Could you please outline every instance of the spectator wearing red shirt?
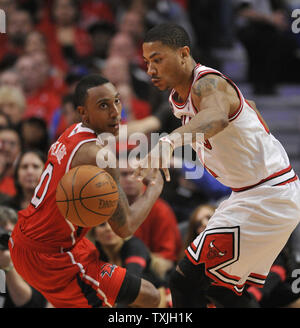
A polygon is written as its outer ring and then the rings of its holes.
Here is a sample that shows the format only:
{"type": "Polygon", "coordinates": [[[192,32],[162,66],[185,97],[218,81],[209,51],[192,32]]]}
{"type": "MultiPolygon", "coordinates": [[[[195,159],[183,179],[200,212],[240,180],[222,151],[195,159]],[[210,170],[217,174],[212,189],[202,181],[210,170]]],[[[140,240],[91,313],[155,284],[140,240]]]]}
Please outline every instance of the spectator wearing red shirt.
{"type": "Polygon", "coordinates": [[[15,164],[18,158],[21,153],[21,142],[20,137],[15,128],[5,127],[0,130],[0,193],[2,193],[13,197],[16,193],[14,182],[14,172],[15,164]]]}
{"type": "Polygon", "coordinates": [[[67,72],[68,66],[67,62],[63,56],[61,48],[58,44],[53,42],[49,42],[44,34],[41,31],[35,30],[27,34],[25,41],[24,48],[24,53],[29,55],[33,55],[37,53],[43,53],[47,54],[47,60],[51,63],[52,69],[56,75],[61,75],[61,78],[67,72]]]}
{"type": "Polygon", "coordinates": [[[81,14],[82,18],[82,25],[86,27],[86,28],[97,21],[105,21],[110,23],[114,23],[115,18],[114,16],[114,12],[110,5],[109,1],[101,0],[86,0],[81,2],[80,9],[81,14]]]}
{"type": "Polygon", "coordinates": [[[43,67],[38,66],[41,64],[36,62],[34,56],[23,55],[17,60],[16,65],[16,70],[20,77],[24,93],[26,97],[27,103],[27,107],[24,114],[24,118],[33,117],[37,117],[43,119],[49,125],[51,121],[55,111],[60,105],[60,98],[55,91],[47,88],[45,77],[42,72],[43,67]]]}
{"type": "Polygon", "coordinates": [[[151,108],[150,104],[146,101],[140,98],[136,95],[133,87],[131,78],[130,71],[129,63],[127,59],[116,55],[111,55],[106,61],[102,71],[102,74],[114,84],[119,92],[120,93],[123,106],[122,117],[122,123],[125,123],[134,120],[145,118],[151,114],[151,108]]]}
{"type": "Polygon", "coordinates": [[[39,25],[39,30],[43,32],[49,42],[60,46],[63,55],[67,60],[69,65],[77,64],[81,58],[90,54],[92,49],[90,37],[86,30],[80,27],[79,28],[80,20],[80,12],[78,3],[73,0],[54,0],[50,9],[50,13],[46,12],[43,19],[39,25]]]}
{"type": "MultiPolygon", "coordinates": [[[[161,278],[165,278],[169,270],[172,269],[177,261],[182,244],[181,236],[178,227],[175,215],[172,209],[167,202],[161,199],[157,199],[148,216],[142,224],[137,230],[134,235],[142,240],[149,249],[151,253],[152,261],[152,266],[156,273],[158,273],[161,278]]],[[[142,194],[144,189],[142,182],[130,178],[134,171],[132,168],[120,168],[120,183],[128,199],[129,204],[133,202],[142,194]]]]}
{"type": "Polygon", "coordinates": [[[25,39],[27,34],[31,32],[34,28],[34,24],[30,15],[27,11],[23,10],[13,10],[7,17],[7,34],[0,34],[1,47],[0,48],[0,61],[2,61],[2,66],[5,61],[9,65],[13,63],[20,54],[22,53],[25,39]]]}

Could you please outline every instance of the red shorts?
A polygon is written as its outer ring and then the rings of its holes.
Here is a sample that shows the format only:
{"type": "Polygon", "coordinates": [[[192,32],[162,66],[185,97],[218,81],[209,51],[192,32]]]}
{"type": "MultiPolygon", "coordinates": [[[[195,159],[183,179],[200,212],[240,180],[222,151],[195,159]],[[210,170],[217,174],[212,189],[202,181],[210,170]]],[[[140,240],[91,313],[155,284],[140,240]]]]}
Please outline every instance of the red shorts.
{"type": "Polygon", "coordinates": [[[61,253],[38,243],[27,238],[19,229],[15,229],[10,240],[9,244],[12,260],[17,271],[30,285],[42,293],[45,297],[54,307],[61,308],[67,308],[112,307],[115,302],[124,279],[126,273],[126,269],[99,260],[99,254],[93,243],[85,238],[81,239],[73,249],[69,251],[61,253]]]}

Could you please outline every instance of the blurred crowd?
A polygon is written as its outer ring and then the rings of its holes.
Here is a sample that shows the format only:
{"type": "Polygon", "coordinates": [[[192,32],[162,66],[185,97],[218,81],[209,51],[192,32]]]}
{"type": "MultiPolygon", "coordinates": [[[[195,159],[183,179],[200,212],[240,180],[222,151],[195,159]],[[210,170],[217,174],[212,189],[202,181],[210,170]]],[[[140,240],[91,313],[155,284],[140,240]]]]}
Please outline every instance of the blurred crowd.
{"type": "MultiPolygon", "coordinates": [[[[78,81],[87,73],[99,73],[109,79],[118,89],[122,102],[122,124],[127,125],[128,133],[142,132],[148,135],[152,132],[170,132],[180,124],[169,109],[168,93],[155,90],[147,76],[141,46],[145,31],[158,23],[175,21],[187,30],[191,38],[193,57],[202,64],[222,70],[222,62],[214,55],[213,48],[231,48],[237,40],[244,46],[248,56],[248,80],[257,94],[275,94],[278,82],[297,82],[293,73],[299,65],[299,40],[290,31],[291,7],[288,1],[222,0],[37,0],[0,0],[0,7],[6,14],[6,33],[0,35],[0,227],[11,230],[18,211],[27,207],[38,183],[49,147],[67,127],[81,120],[74,103],[74,90],[78,81]]],[[[112,237],[113,231],[105,224],[92,230],[90,238],[94,240],[105,260],[116,263],[146,277],[162,289],[162,307],[172,307],[168,286],[168,274],[183,255],[183,250],[205,226],[220,201],[229,196],[231,190],[217,182],[205,170],[202,178],[185,179],[185,174],[190,170],[188,162],[181,168],[171,168],[171,182],[166,184],[162,194],[144,223],[130,242],[112,237]],[[139,259],[132,267],[134,257],[139,259]]],[[[36,291],[23,286],[16,272],[9,271],[6,275],[15,274],[14,279],[7,279],[7,284],[16,284],[7,287],[9,296],[0,296],[0,307],[22,306],[39,307],[51,306],[36,291]],[[19,288],[23,298],[17,298],[13,291],[19,288]]],[[[129,179],[130,169],[122,169],[121,174],[122,184],[130,203],[143,192],[142,185],[129,179]]],[[[0,269],[9,263],[8,255],[0,251],[0,269]]],[[[289,277],[286,273],[279,279],[282,283],[289,277]]],[[[262,298],[255,289],[254,296],[262,298]]],[[[290,298],[285,305],[295,300],[290,298]]],[[[280,264],[286,270],[285,264],[280,264]]]]}

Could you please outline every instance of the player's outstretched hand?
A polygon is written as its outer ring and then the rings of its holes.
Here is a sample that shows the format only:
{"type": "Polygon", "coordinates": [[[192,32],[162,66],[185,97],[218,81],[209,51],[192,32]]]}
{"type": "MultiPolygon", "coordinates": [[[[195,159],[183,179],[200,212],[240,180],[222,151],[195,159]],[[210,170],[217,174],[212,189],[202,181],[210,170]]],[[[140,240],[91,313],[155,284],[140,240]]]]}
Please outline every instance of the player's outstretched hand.
{"type": "Polygon", "coordinates": [[[159,141],[155,147],[140,161],[134,172],[133,177],[141,181],[147,177],[148,180],[150,176],[150,182],[154,183],[158,170],[155,171],[155,169],[161,169],[165,176],[166,181],[170,181],[170,175],[169,171],[170,163],[173,152],[173,148],[170,143],[161,141],[159,141]]]}

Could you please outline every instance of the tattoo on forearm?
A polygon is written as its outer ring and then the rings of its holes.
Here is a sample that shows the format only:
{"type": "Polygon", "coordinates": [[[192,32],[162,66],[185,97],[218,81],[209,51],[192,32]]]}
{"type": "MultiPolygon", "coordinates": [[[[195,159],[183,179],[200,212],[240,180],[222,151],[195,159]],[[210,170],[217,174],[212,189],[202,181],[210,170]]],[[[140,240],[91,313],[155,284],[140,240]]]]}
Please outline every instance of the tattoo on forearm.
{"type": "Polygon", "coordinates": [[[194,86],[194,91],[196,95],[200,97],[201,96],[216,89],[217,87],[217,80],[212,78],[206,77],[207,78],[202,78],[197,81],[194,86]]]}
{"type": "Polygon", "coordinates": [[[122,188],[119,188],[119,200],[118,205],[112,217],[111,216],[111,220],[115,223],[120,227],[122,227],[126,222],[126,213],[123,206],[124,202],[127,202],[127,198],[122,188]]]}

